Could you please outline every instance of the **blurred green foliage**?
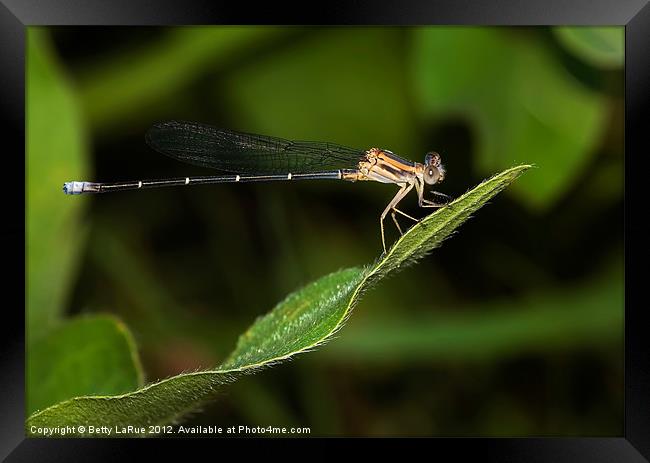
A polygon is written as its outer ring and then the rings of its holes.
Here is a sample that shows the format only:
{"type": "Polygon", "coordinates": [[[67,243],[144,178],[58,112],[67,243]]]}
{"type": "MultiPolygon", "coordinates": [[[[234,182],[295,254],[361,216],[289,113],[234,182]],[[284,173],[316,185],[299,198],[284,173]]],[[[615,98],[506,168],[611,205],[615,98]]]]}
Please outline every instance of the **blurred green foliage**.
{"type": "MultiPolygon", "coordinates": [[[[609,435],[622,433],[623,364],[622,356],[623,28],[217,28],[76,28],[30,29],[28,44],[27,260],[29,337],[46,334],[65,311],[68,315],[108,311],[122,318],[133,332],[147,377],[151,380],[223,362],[238,334],[288,293],[323,274],[371,260],[380,249],[377,216],[393,193],[392,187],[364,184],[225,185],[107,195],[91,199],[66,197],[59,192],[63,180],[113,180],[202,174],[206,171],[174,163],[144,146],[143,134],[154,121],[170,119],[198,120],[231,128],[293,138],[325,140],[361,147],[382,146],[419,162],[428,150],[440,151],[449,173],[440,191],[457,196],[488,175],[520,162],[534,162],[539,166],[463,228],[461,233],[430,257],[369,293],[341,337],[311,357],[237,382],[228,395],[193,420],[198,423],[311,425],[315,434],[376,435],[609,435]]],[[[421,216],[412,198],[405,201],[405,212],[421,216]]]]}
{"type": "Polygon", "coordinates": [[[555,60],[550,50],[525,31],[509,30],[499,34],[488,28],[441,27],[418,30],[414,35],[414,72],[422,110],[433,117],[441,118],[451,113],[457,113],[469,119],[477,133],[477,155],[474,160],[478,172],[484,175],[522,161],[536,163],[543,173],[527,177],[513,187],[521,190],[519,198],[534,207],[549,207],[568,190],[593,155],[605,122],[606,101],[599,95],[585,88],[555,60]]]}
{"type": "Polygon", "coordinates": [[[624,63],[624,46],[625,40],[624,29],[620,27],[601,27],[597,28],[589,27],[559,27],[552,29],[558,38],[567,49],[586,62],[597,67],[608,69],[618,69],[622,67],[624,63]]]}
{"type": "Polygon", "coordinates": [[[226,104],[228,112],[237,120],[246,121],[251,131],[308,140],[330,139],[352,146],[364,147],[370,141],[379,146],[392,146],[400,152],[417,152],[417,130],[415,116],[409,107],[408,88],[401,71],[406,63],[400,53],[400,30],[377,28],[360,29],[335,28],[322,31],[319,35],[306,37],[291,46],[258,60],[251,61],[231,72],[218,85],[214,99],[215,105],[226,104]],[[352,123],[355,130],[349,130],[352,123]]]}
{"type": "Polygon", "coordinates": [[[80,90],[81,96],[86,103],[86,111],[91,123],[99,130],[105,130],[116,124],[128,124],[130,115],[136,114],[140,117],[154,116],[146,108],[170,92],[188,83],[205,69],[227,60],[230,56],[258,43],[273,39],[281,31],[274,28],[241,28],[223,27],[219,28],[207,27],[199,28],[181,27],[170,31],[160,40],[121,54],[109,61],[96,63],[93,67],[85,70],[82,79],[84,83],[80,90]],[[142,108],[133,112],[134,107],[142,108]]]}
{"type": "Polygon", "coordinates": [[[63,74],[45,31],[31,28],[27,36],[27,142],[27,159],[26,163],[27,181],[26,195],[27,201],[27,338],[29,343],[55,324],[65,310],[86,232],[81,216],[86,201],[62,202],[57,194],[61,189],[61,178],[69,175],[84,176],[88,174],[87,163],[87,135],[79,107],[78,97],[63,74]]]}
{"type": "Polygon", "coordinates": [[[454,315],[452,309],[440,308],[444,316],[424,312],[408,319],[394,315],[369,318],[351,329],[351,333],[325,351],[324,355],[356,362],[427,362],[456,360],[465,361],[493,361],[527,352],[545,353],[588,345],[597,346],[607,339],[618,343],[622,342],[623,322],[623,311],[612,311],[612,307],[621,306],[624,290],[620,276],[623,266],[616,266],[607,273],[589,284],[556,293],[547,292],[527,295],[525,299],[504,302],[492,301],[468,309],[470,314],[454,315]]]}

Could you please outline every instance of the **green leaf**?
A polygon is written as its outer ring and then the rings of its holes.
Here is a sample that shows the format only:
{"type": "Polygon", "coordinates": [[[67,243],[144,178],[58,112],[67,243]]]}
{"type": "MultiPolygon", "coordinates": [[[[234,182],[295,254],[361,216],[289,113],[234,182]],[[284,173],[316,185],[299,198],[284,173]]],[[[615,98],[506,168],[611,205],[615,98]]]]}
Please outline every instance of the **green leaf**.
{"type": "Polygon", "coordinates": [[[96,315],[77,318],[64,323],[37,340],[29,347],[27,359],[27,410],[28,414],[67,399],[82,395],[99,394],[117,394],[127,392],[142,386],[143,382],[141,367],[132,336],[121,322],[110,316],[96,315]]]}
{"type": "MultiPolygon", "coordinates": [[[[79,397],[60,403],[31,416],[27,419],[27,432],[32,433],[33,427],[99,424],[110,427],[131,425],[141,427],[172,422],[212,399],[222,386],[246,372],[252,372],[313,349],[325,342],[340,329],[363,293],[388,274],[414,262],[438,246],[473,213],[531,166],[523,165],[507,170],[487,180],[444,207],[431,214],[410,229],[383,255],[372,265],[365,268],[350,268],[325,276],[289,296],[268,314],[255,322],[252,327],[241,336],[235,350],[221,366],[214,370],[183,374],[161,381],[134,392],[118,396],[79,397]]],[[[146,431],[132,433],[145,435],[146,431]]]]}
{"type": "Polygon", "coordinates": [[[560,42],[573,54],[587,63],[596,67],[607,69],[618,69],[622,67],[624,63],[624,52],[625,42],[624,27],[620,26],[597,27],[573,26],[571,27],[557,27],[553,28],[553,32],[560,42]]]}
{"type": "Polygon", "coordinates": [[[80,217],[86,204],[86,199],[72,200],[61,192],[64,181],[74,178],[84,178],[87,172],[85,128],[82,123],[77,98],[59,66],[47,35],[42,29],[30,27],[27,34],[27,164],[27,212],[27,331],[28,343],[54,325],[63,311],[70,286],[84,241],[85,233],[80,217]]]}
{"type": "Polygon", "coordinates": [[[525,159],[541,167],[539,175],[530,176],[515,184],[513,190],[530,208],[542,209],[550,207],[565,194],[587,164],[594,153],[606,120],[606,100],[585,87],[564,69],[559,62],[536,36],[527,36],[525,30],[517,31],[494,28],[435,27],[417,29],[414,34],[413,76],[418,92],[418,100],[424,115],[440,119],[459,114],[471,124],[476,138],[476,169],[481,175],[501,169],[525,159]]]}
{"type": "Polygon", "coordinates": [[[236,349],[219,368],[232,371],[249,369],[268,365],[285,359],[295,354],[314,348],[326,340],[341,327],[345,318],[349,313],[357,299],[351,296],[359,286],[365,274],[363,269],[351,268],[328,275],[307,286],[300,291],[292,294],[267,315],[257,320],[253,326],[240,337],[236,349]]]}

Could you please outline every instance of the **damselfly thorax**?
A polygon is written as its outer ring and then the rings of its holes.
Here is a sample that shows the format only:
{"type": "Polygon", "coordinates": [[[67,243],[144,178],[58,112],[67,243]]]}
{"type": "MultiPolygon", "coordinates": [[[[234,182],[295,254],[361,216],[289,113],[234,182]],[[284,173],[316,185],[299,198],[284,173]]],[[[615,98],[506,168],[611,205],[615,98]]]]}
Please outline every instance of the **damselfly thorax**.
{"type": "Polygon", "coordinates": [[[424,198],[425,184],[432,185],[441,182],[444,178],[445,172],[439,153],[431,152],[426,155],[424,164],[403,159],[390,151],[372,147],[359,162],[357,170],[351,170],[343,173],[342,179],[350,181],[375,181],[383,183],[391,183],[399,185],[400,189],[384,210],[380,216],[380,227],[384,251],[386,251],[383,222],[387,214],[391,211],[391,216],[399,232],[404,234],[394,214],[398,213],[416,222],[420,221],[397,209],[397,205],[415,186],[418,197],[418,206],[423,207],[440,207],[444,205],[424,198]]]}
{"type": "MultiPolygon", "coordinates": [[[[63,189],[66,194],[99,193],[135,189],[217,183],[335,179],[350,181],[371,181],[396,184],[400,189],[379,217],[383,250],[386,251],[383,221],[389,212],[399,232],[404,234],[396,218],[397,213],[417,222],[418,220],[397,209],[397,204],[415,187],[420,207],[443,207],[446,203],[440,203],[424,198],[425,188],[444,181],[445,171],[439,154],[435,152],[427,153],[423,164],[404,159],[385,149],[373,148],[366,151],[326,142],[293,141],[274,137],[232,131],[194,122],[172,121],[156,124],[147,132],[146,141],[155,150],[181,161],[230,173],[226,175],[105,183],[72,181],[65,183],[63,189]]],[[[433,192],[439,196],[449,199],[445,194],[433,192]]]]}

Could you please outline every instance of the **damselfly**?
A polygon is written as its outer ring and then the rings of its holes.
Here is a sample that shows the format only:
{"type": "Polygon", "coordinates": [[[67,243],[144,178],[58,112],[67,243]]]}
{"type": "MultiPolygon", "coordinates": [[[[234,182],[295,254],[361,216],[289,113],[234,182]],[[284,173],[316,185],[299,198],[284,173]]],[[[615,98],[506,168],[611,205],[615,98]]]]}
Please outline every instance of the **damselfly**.
{"type": "MultiPolygon", "coordinates": [[[[365,150],[351,148],[327,142],[292,141],[274,137],[236,132],[199,123],[171,121],[154,125],[146,134],[146,141],[155,150],[183,162],[215,169],[232,175],[209,176],[103,183],[79,181],[65,182],[63,191],[70,195],[173,186],[220,183],[286,180],[307,180],[330,179],[350,181],[373,181],[396,184],[400,189],[379,217],[382,243],[385,252],[384,220],[389,212],[399,232],[403,233],[396,216],[396,212],[417,223],[417,219],[397,209],[398,203],[415,187],[420,207],[443,207],[447,202],[440,203],[425,198],[425,188],[443,182],[445,171],[439,154],[435,152],[427,153],[423,164],[406,160],[385,149],[373,148],[365,150]]],[[[432,192],[448,200],[448,196],[441,193],[432,192]]]]}

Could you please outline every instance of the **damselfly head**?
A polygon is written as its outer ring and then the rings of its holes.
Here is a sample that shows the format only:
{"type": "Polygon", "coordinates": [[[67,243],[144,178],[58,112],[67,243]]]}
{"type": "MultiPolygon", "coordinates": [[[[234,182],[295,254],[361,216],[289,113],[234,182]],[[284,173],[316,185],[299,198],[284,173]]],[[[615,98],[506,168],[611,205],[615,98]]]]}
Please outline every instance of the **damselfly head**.
{"type": "Polygon", "coordinates": [[[424,167],[423,174],[423,179],[426,184],[431,185],[442,182],[445,176],[445,171],[444,167],[441,162],[441,156],[436,152],[429,152],[425,157],[424,167]]]}

